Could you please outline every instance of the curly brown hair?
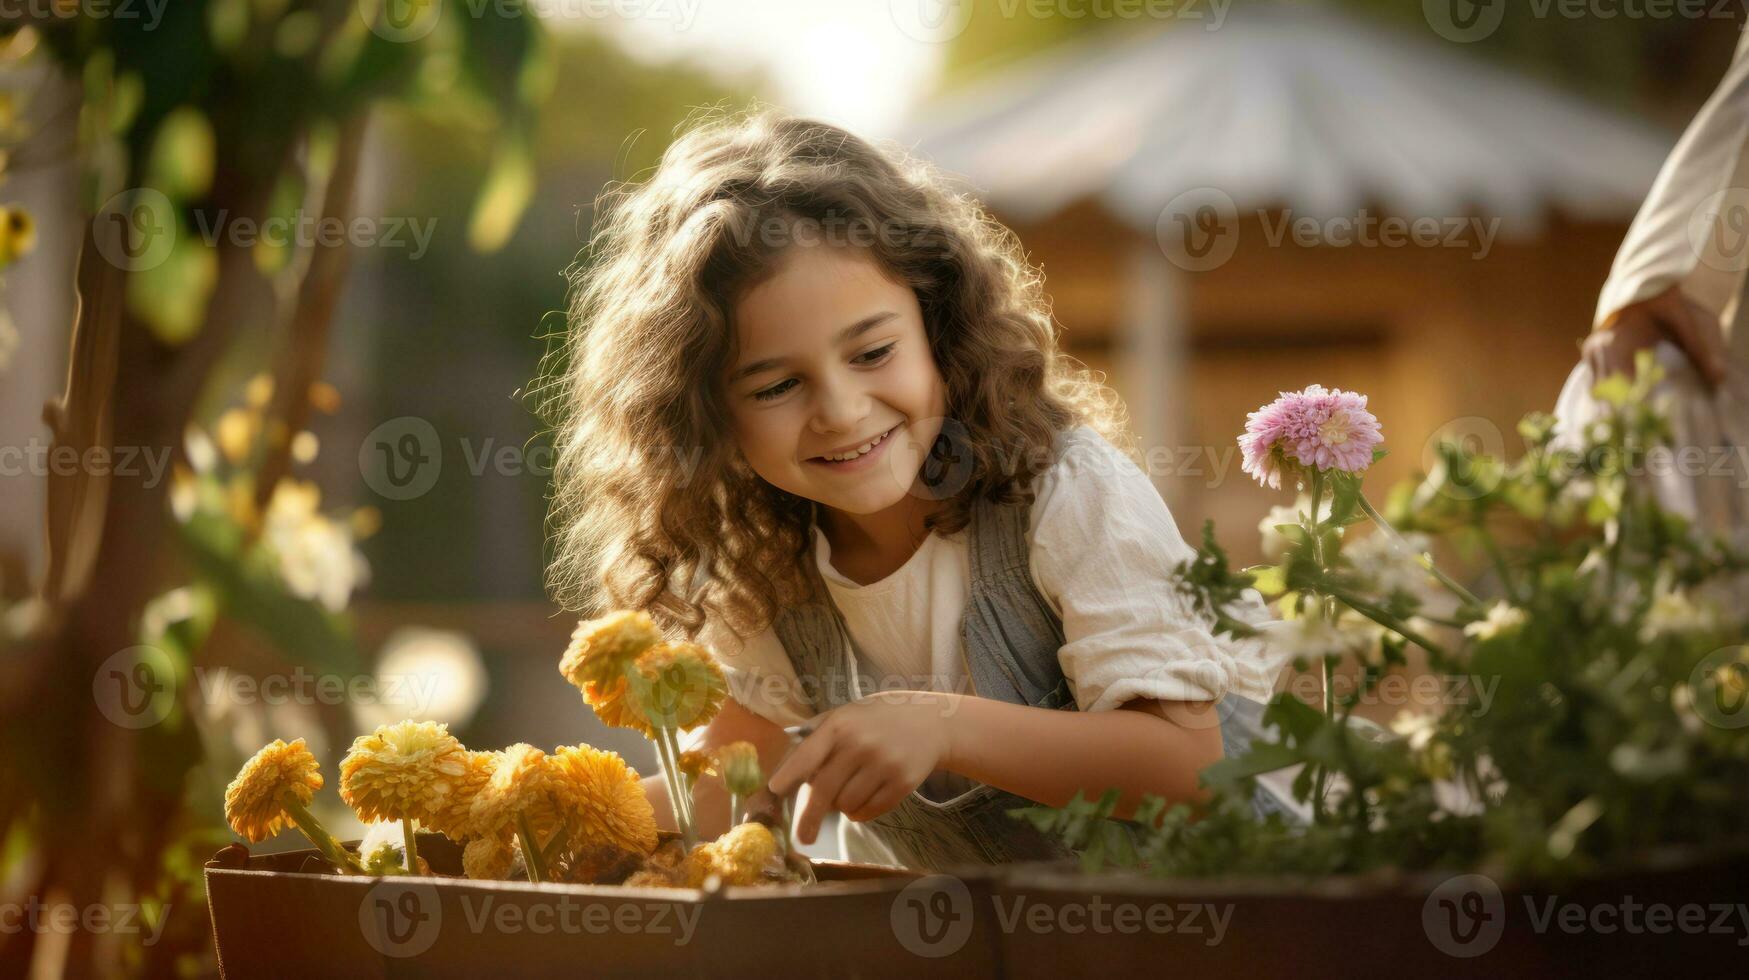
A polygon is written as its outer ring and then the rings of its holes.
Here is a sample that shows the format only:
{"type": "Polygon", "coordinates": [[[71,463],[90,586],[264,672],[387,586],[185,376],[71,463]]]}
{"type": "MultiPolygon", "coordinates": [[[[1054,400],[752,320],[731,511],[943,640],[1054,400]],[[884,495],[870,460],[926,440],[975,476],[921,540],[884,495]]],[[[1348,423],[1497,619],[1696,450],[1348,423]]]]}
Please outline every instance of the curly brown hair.
{"type": "Polygon", "coordinates": [[[918,298],[933,355],[947,388],[950,417],[964,426],[952,449],[972,453],[970,478],[926,524],[948,534],[966,527],[974,500],[1031,501],[1033,469],[1012,461],[1048,459],[1057,433],[1086,423],[1127,452],[1132,446],[1123,405],[1102,380],[1060,351],[1041,275],[1027,262],[1014,235],[927,165],[831,125],[766,109],[737,114],[710,109],[692,116],[647,182],[611,184],[596,202],[597,224],[583,253],[570,269],[569,335],[543,366],[542,392],[558,445],[548,526],[553,548],[547,583],[557,603],[588,615],[611,607],[646,611],[668,632],[692,637],[712,615],[746,638],[768,627],[781,607],[806,599],[811,501],[767,484],[746,464],[729,430],[722,376],[736,355],[732,313],[736,299],[773,269],[782,250],[824,232],[860,238],[895,282],[910,285],[918,298]]]}

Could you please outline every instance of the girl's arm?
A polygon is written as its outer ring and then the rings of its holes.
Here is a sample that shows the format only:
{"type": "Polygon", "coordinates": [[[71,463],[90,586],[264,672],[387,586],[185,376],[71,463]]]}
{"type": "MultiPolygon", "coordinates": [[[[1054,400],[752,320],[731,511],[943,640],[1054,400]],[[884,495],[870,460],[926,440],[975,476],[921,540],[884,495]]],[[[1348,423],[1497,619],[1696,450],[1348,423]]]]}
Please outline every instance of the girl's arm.
{"type": "Polygon", "coordinates": [[[1170,803],[1202,800],[1199,771],[1222,756],[1219,719],[1213,703],[1135,699],[1115,711],[1081,712],[1029,707],[965,695],[930,692],[885,692],[830,711],[769,780],[771,790],[781,796],[805,782],[811,788],[796,827],[800,841],[811,844],[826,813],[834,809],[859,822],[893,809],[935,769],[945,769],[1053,807],[1066,804],[1078,791],[1096,797],[1112,787],[1122,791],[1115,817],[1129,816],[1145,794],[1162,797],[1170,803]]]}

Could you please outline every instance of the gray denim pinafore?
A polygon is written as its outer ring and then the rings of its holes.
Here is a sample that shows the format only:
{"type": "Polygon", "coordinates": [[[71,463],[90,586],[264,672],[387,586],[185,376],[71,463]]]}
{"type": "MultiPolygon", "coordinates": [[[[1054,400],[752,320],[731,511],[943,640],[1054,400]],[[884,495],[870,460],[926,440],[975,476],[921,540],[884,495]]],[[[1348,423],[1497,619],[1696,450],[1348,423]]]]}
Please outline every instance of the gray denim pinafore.
{"type": "MultiPolygon", "coordinates": [[[[969,526],[970,589],[960,631],[965,659],[976,696],[1047,709],[1079,710],[1057,655],[1065,640],[1061,623],[1033,582],[1029,566],[1029,507],[977,502],[969,526]]],[[[939,870],[961,864],[991,864],[1068,857],[1073,852],[1024,821],[1008,816],[1007,810],[1037,804],[1018,795],[948,774],[939,774],[889,812],[862,824],[904,867],[939,870]],[[944,783],[970,788],[942,800],[931,789],[944,783]]],[[[773,626],[816,712],[823,712],[881,688],[863,667],[865,662],[811,559],[803,563],[817,599],[782,611],[773,626]]],[[[1259,732],[1263,704],[1229,693],[1219,707],[1224,753],[1230,758],[1244,752],[1259,732]]],[[[1260,787],[1256,807],[1260,816],[1272,811],[1291,813],[1282,803],[1260,787]]]]}

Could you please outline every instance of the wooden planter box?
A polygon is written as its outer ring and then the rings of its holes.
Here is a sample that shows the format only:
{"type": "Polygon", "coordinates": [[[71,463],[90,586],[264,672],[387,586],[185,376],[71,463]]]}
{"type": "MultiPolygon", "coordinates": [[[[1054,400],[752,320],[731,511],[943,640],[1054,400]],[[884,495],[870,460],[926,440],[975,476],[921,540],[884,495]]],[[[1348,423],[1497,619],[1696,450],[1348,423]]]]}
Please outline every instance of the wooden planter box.
{"type": "MultiPolygon", "coordinates": [[[[817,886],[730,887],[710,894],[697,890],[483,881],[443,877],[374,878],[298,872],[313,850],[249,857],[243,866],[225,866],[224,852],[205,866],[205,879],[220,970],[226,978],[295,977],[345,978],[442,977],[500,980],[560,976],[746,976],[839,978],[865,964],[874,975],[969,978],[996,974],[998,949],[993,933],[976,937],[946,956],[922,959],[906,950],[891,923],[896,899],[918,876],[890,868],[816,860],[817,886]]],[[[440,874],[460,874],[460,848],[440,835],[420,835],[420,855],[440,874]]]]}
{"type": "MultiPolygon", "coordinates": [[[[209,861],[206,881],[221,972],[228,977],[320,976],[326,980],[397,977],[694,976],[967,978],[1159,975],[1256,979],[1265,975],[1542,978],[1582,969],[1587,976],[1741,975],[1749,944],[1749,853],[1656,860],[1633,872],[1545,887],[1501,887],[1481,876],[1380,875],[1312,881],[1268,879],[1209,882],[1083,875],[1066,865],[1026,865],[926,876],[863,865],[816,861],[820,885],[704,891],[478,881],[438,877],[376,879],[296,872],[310,851],[250,857],[241,868],[209,861]]],[[[459,850],[445,838],[422,838],[421,852],[439,873],[459,868],[459,850]]]]}
{"type": "Polygon", "coordinates": [[[1068,867],[1015,866],[995,882],[991,895],[1005,978],[1059,978],[1067,974],[1138,975],[1166,970],[1189,977],[1337,976],[1543,978],[1581,973],[1588,977],[1741,976],[1749,959],[1749,854],[1739,851],[1723,857],[1686,855],[1657,860],[1629,873],[1581,879],[1558,886],[1502,886],[1483,875],[1380,875],[1301,881],[1270,879],[1202,881],[1083,875],[1068,867]],[[1092,929],[1095,897],[1101,908],[1104,930],[1092,929]],[[1136,909],[1119,928],[1117,908],[1136,909]]]}

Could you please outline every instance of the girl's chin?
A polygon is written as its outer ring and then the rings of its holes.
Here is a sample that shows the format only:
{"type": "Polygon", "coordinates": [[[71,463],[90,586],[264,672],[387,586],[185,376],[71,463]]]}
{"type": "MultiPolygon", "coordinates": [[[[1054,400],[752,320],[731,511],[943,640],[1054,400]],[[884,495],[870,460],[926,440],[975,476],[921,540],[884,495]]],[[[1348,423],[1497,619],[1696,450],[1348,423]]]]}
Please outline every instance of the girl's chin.
{"type": "MultiPolygon", "coordinates": [[[[841,513],[860,516],[881,513],[907,500],[907,492],[888,481],[889,485],[880,487],[869,485],[860,486],[856,492],[846,493],[838,488],[821,488],[816,485],[813,492],[806,495],[826,507],[841,513]]],[[[871,477],[870,484],[876,482],[871,477]]]]}

